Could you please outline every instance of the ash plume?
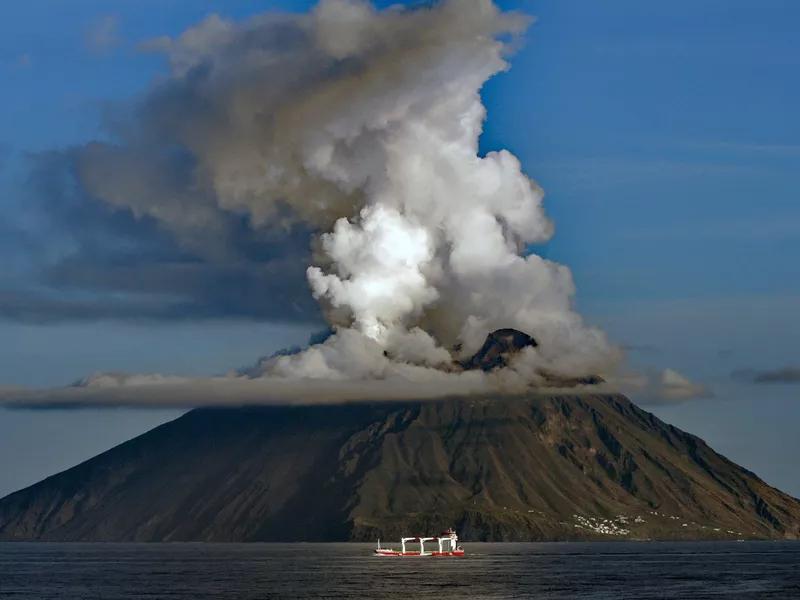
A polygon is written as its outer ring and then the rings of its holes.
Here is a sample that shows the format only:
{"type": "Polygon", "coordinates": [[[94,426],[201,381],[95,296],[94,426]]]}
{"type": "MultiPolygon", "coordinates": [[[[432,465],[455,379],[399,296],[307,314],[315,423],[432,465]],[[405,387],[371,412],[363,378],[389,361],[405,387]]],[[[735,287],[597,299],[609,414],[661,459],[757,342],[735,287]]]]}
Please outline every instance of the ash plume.
{"type": "Polygon", "coordinates": [[[265,359],[241,377],[279,380],[410,381],[432,386],[447,379],[458,380],[453,389],[519,388],[543,383],[542,372],[566,378],[611,372],[621,355],[600,330],[587,326],[571,305],[575,289],[570,270],[529,250],[553,236],[553,226],[543,210],[543,190],[523,172],[519,160],[505,149],[480,155],[478,143],[486,113],[479,91],[489,78],[509,68],[507,57],[530,22],[523,14],[501,11],[489,0],[446,0],[426,7],[378,9],[361,0],[323,0],[307,14],[265,14],[237,23],[213,15],[174,38],[160,38],[143,44],[144,50],[166,54],[171,68],[129,115],[118,115],[109,126],[109,141],[89,144],[76,155],[80,181],[92,198],[113,209],[152,221],[173,236],[186,251],[204,257],[224,256],[230,249],[230,215],[243,218],[252,230],[278,239],[309,231],[312,254],[306,273],[308,283],[334,333],[329,338],[298,353],[265,359]],[[480,348],[490,331],[510,327],[533,335],[538,344],[524,348],[500,374],[465,373],[459,366],[480,348]]]}

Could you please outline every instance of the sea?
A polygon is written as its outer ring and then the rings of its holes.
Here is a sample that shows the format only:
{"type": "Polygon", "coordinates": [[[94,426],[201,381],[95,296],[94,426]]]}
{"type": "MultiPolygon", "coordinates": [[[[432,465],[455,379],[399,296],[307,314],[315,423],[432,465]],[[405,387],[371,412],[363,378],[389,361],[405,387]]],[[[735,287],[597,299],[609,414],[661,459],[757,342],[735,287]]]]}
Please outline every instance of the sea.
{"type": "Polygon", "coordinates": [[[374,557],[371,544],[222,544],[0,543],[0,596],[3,600],[230,599],[240,600],[329,598],[428,599],[604,599],[800,599],[800,542],[707,542],[701,543],[595,542],[591,543],[463,543],[467,554],[464,558],[406,558],[374,557]]]}

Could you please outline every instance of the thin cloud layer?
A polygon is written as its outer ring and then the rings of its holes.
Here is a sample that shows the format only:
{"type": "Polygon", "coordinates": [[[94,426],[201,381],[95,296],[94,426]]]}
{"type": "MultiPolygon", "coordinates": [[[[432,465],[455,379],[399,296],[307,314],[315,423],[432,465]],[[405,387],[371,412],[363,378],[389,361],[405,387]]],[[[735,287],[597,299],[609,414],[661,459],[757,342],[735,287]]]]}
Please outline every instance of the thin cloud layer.
{"type": "MultiPolygon", "coordinates": [[[[259,365],[231,372],[224,376],[201,378],[156,374],[94,373],[66,387],[41,389],[0,386],[0,405],[14,409],[43,409],[109,407],[154,408],[190,408],[206,406],[299,405],[369,401],[433,400],[446,397],[493,396],[510,396],[534,393],[547,394],[569,394],[626,393],[643,406],[659,406],[676,404],[714,397],[711,390],[670,369],[645,375],[618,376],[601,384],[571,385],[566,388],[543,384],[531,386],[524,359],[515,361],[509,367],[487,373],[479,370],[450,372],[391,361],[376,354],[371,358],[372,371],[362,373],[358,378],[314,371],[312,377],[299,377],[294,367],[287,370],[288,376],[272,375],[264,376],[259,365]]],[[[267,361],[297,356],[301,351],[297,350],[292,354],[279,354],[262,360],[267,361]]]]}
{"type": "Polygon", "coordinates": [[[757,384],[800,384],[800,367],[787,366],[787,367],[769,370],[754,370],[748,369],[733,371],[732,376],[736,379],[742,380],[757,384]]]}
{"type": "Polygon", "coordinates": [[[688,377],[671,368],[667,368],[659,371],[653,371],[643,374],[635,374],[627,376],[621,376],[616,379],[616,384],[620,390],[631,395],[639,403],[645,405],[666,405],[679,404],[691,401],[714,398],[714,391],[705,385],[691,381],[688,377]]]}
{"type": "Polygon", "coordinates": [[[424,400],[433,400],[446,397],[495,396],[511,396],[531,393],[552,394],[590,394],[618,391],[612,386],[581,386],[568,388],[537,387],[534,391],[521,380],[500,372],[489,374],[474,371],[456,374],[426,370],[423,377],[409,378],[409,373],[402,370],[385,374],[383,379],[305,379],[269,377],[253,378],[233,375],[204,378],[188,378],[150,374],[97,373],[73,385],[59,388],[35,389],[14,387],[0,388],[0,405],[10,409],[52,409],[105,407],[156,408],[184,408],[259,405],[305,405],[331,403],[424,400]]]}
{"type": "Polygon", "coordinates": [[[431,399],[453,395],[460,396],[488,392],[489,388],[477,388],[474,381],[466,378],[462,381],[448,378],[447,382],[437,381],[410,381],[400,376],[380,380],[330,381],[319,379],[300,382],[293,380],[222,377],[185,379],[155,375],[132,375],[128,376],[99,374],[93,377],[93,383],[41,390],[0,389],[0,402],[7,408],[37,409],[107,407],[123,406],[137,408],[190,408],[206,406],[285,405],[298,405],[363,401],[431,399]]]}

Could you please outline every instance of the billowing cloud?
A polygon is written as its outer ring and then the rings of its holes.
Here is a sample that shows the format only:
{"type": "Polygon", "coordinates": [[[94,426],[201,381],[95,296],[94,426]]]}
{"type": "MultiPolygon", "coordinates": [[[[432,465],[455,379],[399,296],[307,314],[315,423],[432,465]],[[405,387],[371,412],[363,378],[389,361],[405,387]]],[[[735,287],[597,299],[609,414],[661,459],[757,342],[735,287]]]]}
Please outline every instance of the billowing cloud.
{"type": "MultiPolygon", "coordinates": [[[[334,334],[300,353],[263,360],[247,378],[219,385],[255,386],[254,381],[275,383],[277,390],[334,381],[342,387],[363,382],[407,382],[449,393],[490,389],[507,391],[545,385],[548,379],[612,373],[621,355],[600,330],[588,326],[573,308],[574,284],[569,269],[528,250],[553,236],[553,226],[544,211],[542,189],[524,173],[519,160],[506,149],[481,155],[477,146],[486,114],[479,91],[489,78],[509,68],[510,42],[525,31],[530,19],[520,14],[500,11],[490,0],[448,0],[411,9],[395,6],[380,11],[363,0],[323,0],[307,14],[263,14],[239,23],[213,15],[174,38],[160,38],[144,44],[145,49],[165,54],[171,68],[132,111],[116,114],[107,124],[107,138],[63,153],[74,189],[71,200],[51,209],[79,227],[71,228],[74,251],[45,271],[49,282],[67,289],[112,291],[127,299],[143,289],[158,298],[189,297],[195,291],[213,304],[298,306],[299,314],[310,315],[300,299],[313,294],[334,334]],[[533,335],[539,344],[527,348],[501,373],[466,372],[458,365],[478,349],[490,331],[511,327],[533,335]],[[198,263],[206,281],[237,268],[249,274],[268,273],[249,289],[234,285],[192,286],[192,271],[198,263]],[[134,250],[108,231],[136,234],[134,250]],[[112,247],[114,260],[98,260],[97,245],[112,247]]],[[[663,385],[677,394],[688,385],[669,375],[663,385]]],[[[103,392],[144,387],[125,384],[99,386],[103,392]]],[[[92,385],[71,388],[99,394],[92,385]]],[[[188,382],[159,385],[193,387],[188,382]]]]}
{"type": "MultiPolygon", "coordinates": [[[[499,11],[490,1],[445,2],[417,10],[394,8],[381,11],[356,0],[324,0],[309,15],[267,15],[238,24],[213,16],[174,39],[156,39],[147,47],[168,54],[173,74],[154,91],[143,107],[135,136],[124,130],[125,144],[96,144],[83,157],[81,175],[92,193],[112,205],[156,220],[188,245],[196,238],[196,229],[214,230],[220,211],[244,214],[255,229],[300,222],[319,232],[307,278],[331,325],[356,331],[383,348],[389,356],[432,367],[449,359],[454,348],[461,357],[475,351],[490,330],[509,326],[533,333],[541,342],[537,357],[543,366],[573,374],[604,370],[616,356],[600,331],[586,327],[570,306],[574,288],[569,269],[521,250],[549,239],[553,228],[543,211],[541,189],[522,172],[518,159],[506,151],[478,155],[478,141],[485,113],[479,93],[486,79],[506,68],[504,36],[522,33],[528,18],[499,11]],[[144,194],[138,188],[149,180],[170,189],[171,157],[163,154],[166,139],[192,158],[191,192],[144,194]]],[[[297,368],[305,374],[311,366],[298,359],[297,368]]]]}

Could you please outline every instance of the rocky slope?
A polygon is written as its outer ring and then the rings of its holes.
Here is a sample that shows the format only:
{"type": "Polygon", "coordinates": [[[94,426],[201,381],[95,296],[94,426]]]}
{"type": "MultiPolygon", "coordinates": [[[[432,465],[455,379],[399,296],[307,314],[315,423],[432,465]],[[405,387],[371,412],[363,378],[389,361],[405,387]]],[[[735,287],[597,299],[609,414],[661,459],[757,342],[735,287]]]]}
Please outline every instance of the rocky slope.
{"type": "Polygon", "coordinates": [[[709,448],[702,440],[666,424],[619,395],[574,395],[323,406],[195,410],[73,468],[0,500],[0,540],[161,540],[353,540],[394,539],[402,533],[437,531],[452,524],[466,540],[796,538],[800,533],[800,501],[778,491],[709,448]]]}

